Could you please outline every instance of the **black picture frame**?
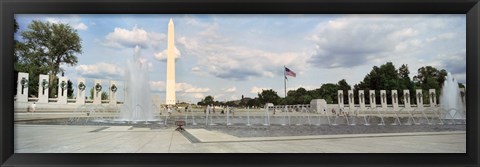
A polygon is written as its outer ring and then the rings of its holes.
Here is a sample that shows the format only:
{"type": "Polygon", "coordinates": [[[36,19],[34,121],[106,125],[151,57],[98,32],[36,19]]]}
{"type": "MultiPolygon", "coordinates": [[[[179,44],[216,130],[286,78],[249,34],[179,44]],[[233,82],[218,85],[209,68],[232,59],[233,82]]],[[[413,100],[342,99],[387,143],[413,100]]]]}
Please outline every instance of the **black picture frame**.
{"type": "Polygon", "coordinates": [[[0,61],[0,149],[0,165],[5,166],[168,166],[387,166],[478,166],[479,160],[478,130],[479,131],[478,99],[480,92],[478,88],[479,73],[480,23],[480,5],[478,0],[294,0],[192,0],[58,0],[1,0],[0,5],[1,18],[0,61]],[[448,153],[440,154],[18,154],[14,154],[14,111],[13,91],[15,80],[13,70],[13,39],[14,29],[13,22],[14,14],[155,14],[153,13],[178,14],[273,14],[277,13],[288,14],[466,14],[467,42],[467,91],[467,152],[463,154],[452,154],[448,153]]]}

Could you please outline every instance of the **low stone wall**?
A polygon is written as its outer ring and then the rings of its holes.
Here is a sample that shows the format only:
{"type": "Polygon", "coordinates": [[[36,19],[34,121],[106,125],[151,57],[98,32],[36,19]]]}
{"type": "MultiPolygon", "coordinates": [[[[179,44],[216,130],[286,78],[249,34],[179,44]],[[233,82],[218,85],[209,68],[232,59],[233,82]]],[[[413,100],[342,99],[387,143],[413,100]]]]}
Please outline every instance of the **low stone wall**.
{"type": "MultiPolygon", "coordinates": [[[[105,107],[119,107],[119,108],[123,107],[123,104],[112,105],[108,103],[100,104],[88,104],[90,103],[85,104],[69,103],[65,104],[47,103],[39,103],[41,104],[36,103],[35,106],[35,112],[73,112],[80,107],[84,105],[94,105],[98,106],[99,105],[105,107]]],[[[14,112],[17,113],[26,113],[24,112],[32,111],[32,106],[33,102],[15,102],[14,105],[14,112]]]]}

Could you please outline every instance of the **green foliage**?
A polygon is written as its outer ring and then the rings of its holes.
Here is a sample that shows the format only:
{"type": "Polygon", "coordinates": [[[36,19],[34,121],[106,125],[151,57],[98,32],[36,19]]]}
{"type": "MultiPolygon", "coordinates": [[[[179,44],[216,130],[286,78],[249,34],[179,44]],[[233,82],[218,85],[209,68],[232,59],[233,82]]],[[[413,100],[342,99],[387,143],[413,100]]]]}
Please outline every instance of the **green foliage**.
{"type": "MultiPolygon", "coordinates": [[[[349,89],[350,91],[351,87],[348,83],[347,83],[345,79],[340,80],[337,84],[338,88],[337,86],[337,90],[343,90],[343,97],[344,95],[343,99],[348,99],[349,97],[348,98],[348,93],[347,93],[349,89]]],[[[346,105],[348,102],[348,100],[343,100],[346,105]]],[[[336,93],[338,93],[337,91],[336,93]]]]}
{"type": "MultiPolygon", "coordinates": [[[[18,42],[15,49],[16,63],[16,71],[25,71],[25,68],[31,68],[35,71],[42,71],[31,74],[34,77],[38,78],[38,74],[41,73],[50,75],[50,80],[53,81],[58,73],[65,71],[59,67],[63,64],[74,65],[78,62],[76,55],[82,53],[81,40],[76,31],[68,24],[61,24],[37,21],[33,21],[28,27],[28,30],[23,31],[21,34],[23,42],[18,42]]],[[[50,97],[55,97],[57,86],[51,81],[49,86],[50,90],[50,97]]]]}
{"type": "Polygon", "coordinates": [[[101,100],[108,100],[109,98],[109,96],[107,92],[103,91],[102,90],[101,96],[101,100]]]}
{"type": "Polygon", "coordinates": [[[14,32],[15,34],[18,30],[19,28],[18,21],[17,23],[16,19],[14,19],[14,32]]]}
{"type": "Polygon", "coordinates": [[[253,106],[257,107],[261,106],[261,105],[258,98],[253,98],[255,99],[249,99],[247,103],[247,106],[251,106],[249,107],[253,106]]]}
{"type": "Polygon", "coordinates": [[[225,105],[230,106],[236,106],[236,103],[233,101],[229,101],[225,103],[227,104],[225,105]]]}
{"type": "MultiPolygon", "coordinates": [[[[355,85],[354,88],[356,103],[358,100],[358,90],[367,90],[366,94],[370,90],[376,90],[376,103],[379,104],[381,99],[379,90],[387,90],[387,103],[391,103],[391,90],[397,90],[399,93],[399,98],[403,102],[403,93],[400,93],[405,89],[409,89],[411,93],[414,91],[413,82],[410,80],[409,75],[408,65],[403,64],[398,70],[395,67],[392,62],[388,62],[379,67],[375,66],[372,69],[359,84],[355,85]]],[[[370,96],[365,96],[366,103],[369,103],[370,100],[370,96]]]]}
{"type": "MultiPolygon", "coordinates": [[[[437,93],[437,98],[438,100],[441,94],[441,89],[444,82],[447,74],[446,70],[442,69],[443,70],[439,70],[434,67],[430,66],[425,66],[427,67],[422,67],[418,69],[418,74],[413,77],[413,80],[415,88],[424,90],[422,91],[424,92],[428,92],[428,89],[435,89],[437,93]]],[[[423,101],[428,104],[429,103],[428,99],[427,101],[423,101]]]]}
{"type": "Polygon", "coordinates": [[[197,105],[213,105],[214,103],[214,98],[210,95],[207,96],[199,102],[198,101],[197,105]]]}
{"type": "Polygon", "coordinates": [[[28,47],[24,44],[19,42],[15,42],[15,49],[14,56],[15,54],[14,65],[15,76],[17,79],[18,73],[19,72],[24,72],[29,74],[29,95],[32,96],[36,96],[38,95],[38,91],[39,75],[48,73],[48,68],[44,66],[43,65],[42,59],[37,59],[36,56],[28,51],[28,47]]]}
{"type": "Polygon", "coordinates": [[[328,104],[333,104],[338,102],[337,91],[339,89],[338,85],[331,83],[327,83],[322,85],[319,90],[320,96],[318,97],[325,99],[328,104]]]}
{"type": "MultiPolygon", "coordinates": [[[[361,82],[353,86],[355,103],[359,104],[358,97],[358,90],[366,90],[365,102],[368,104],[371,98],[368,96],[369,90],[376,90],[376,103],[380,105],[380,90],[387,90],[387,103],[391,103],[392,97],[391,90],[397,90],[399,103],[404,103],[403,92],[405,89],[410,91],[410,101],[416,101],[415,89],[423,89],[424,99],[428,99],[428,89],[436,89],[437,100],[441,93],[441,88],[447,74],[445,70],[439,70],[430,66],[422,67],[418,69],[418,73],[412,80],[409,76],[410,72],[406,64],[401,65],[400,68],[396,69],[392,62],[388,62],[378,67],[374,66],[372,69],[364,78],[361,82]]],[[[245,98],[239,101],[237,104],[232,101],[226,103],[233,106],[256,106],[258,107],[270,102],[276,105],[284,105],[307,104],[313,99],[324,99],[329,104],[336,104],[338,100],[337,94],[339,89],[344,91],[344,99],[348,99],[348,95],[347,91],[353,89],[344,78],[335,84],[333,83],[327,83],[320,86],[320,88],[311,90],[307,90],[304,88],[299,88],[296,90],[289,90],[285,98],[279,97],[277,93],[273,90],[264,90],[258,94],[258,98],[245,98]]],[[[459,83],[460,88],[465,87],[463,84],[459,83]]],[[[428,104],[430,100],[424,100],[424,102],[428,104]]],[[[343,100],[347,103],[348,103],[348,100],[343,100]]],[[[202,100],[200,103],[206,100],[202,100]]]]}
{"type": "Polygon", "coordinates": [[[69,80],[68,79],[67,86],[67,90],[68,88],[67,92],[67,96],[69,99],[73,99],[74,97],[73,90],[74,92],[73,87],[73,83],[69,80]]]}
{"type": "Polygon", "coordinates": [[[89,97],[90,100],[93,100],[94,93],[94,89],[93,86],[90,90],[89,97]]]}
{"type": "MultiPolygon", "coordinates": [[[[107,92],[103,91],[102,91],[100,95],[101,95],[101,100],[109,100],[109,96],[107,92]]],[[[94,87],[90,88],[90,92],[89,99],[92,100],[93,100],[95,94],[94,93],[94,88],[92,88],[94,87]]]]}
{"type": "Polygon", "coordinates": [[[425,90],[430,89],[440,89],[445,80],[447,73],[444,69],[440,70],[437,69],[431,66],[425,66],[427,67],[422,67],[418,69],[418,74],[412,78],[414,81],[416,86],[420,88],[425,90]]]}
{"type": "Polygon", "coordinates": [[[273,103],[275,105],[279,104],[278,103],[278,99],[280,99],[280,98],[277,93],[277,92],[272,89],[268,89],[270,90],[262,90],[262,92],[260,93],[258,93],[258,98],[259,104],[264,105],[267,103],[273,103]]]}

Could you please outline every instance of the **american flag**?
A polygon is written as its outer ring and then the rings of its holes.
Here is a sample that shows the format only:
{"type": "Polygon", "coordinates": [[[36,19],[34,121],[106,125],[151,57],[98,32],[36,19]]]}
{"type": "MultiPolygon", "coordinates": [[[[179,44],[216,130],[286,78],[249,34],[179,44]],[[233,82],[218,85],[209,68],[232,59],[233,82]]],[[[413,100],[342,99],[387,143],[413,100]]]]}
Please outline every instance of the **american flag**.
{"type": "Polygon", "coordinates": [[[286,67],[285,68],[285,77],[288,76],[296,77],[296,73],[292,71],[286,67]]]}

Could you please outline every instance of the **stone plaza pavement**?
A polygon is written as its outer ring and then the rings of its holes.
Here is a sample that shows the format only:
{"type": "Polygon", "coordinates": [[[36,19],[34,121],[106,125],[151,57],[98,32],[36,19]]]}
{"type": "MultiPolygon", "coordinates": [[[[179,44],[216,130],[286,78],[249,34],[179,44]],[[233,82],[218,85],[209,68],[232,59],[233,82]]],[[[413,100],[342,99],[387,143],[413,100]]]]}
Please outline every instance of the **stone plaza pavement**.
{"type": "Polygon", "coordinates": [[[15,153],[466,153],[466,131],[446,132],[378,134],[332,135],[310,136],[263,137],[241,138],[214,131],[210,131],[203,129],[186,129],[188,136],[176,131],[173,127],[157,129],[143,128],[134,128],[130,126],[89,126],[57,125],[39,125],[15,124],[15,153]]]}

